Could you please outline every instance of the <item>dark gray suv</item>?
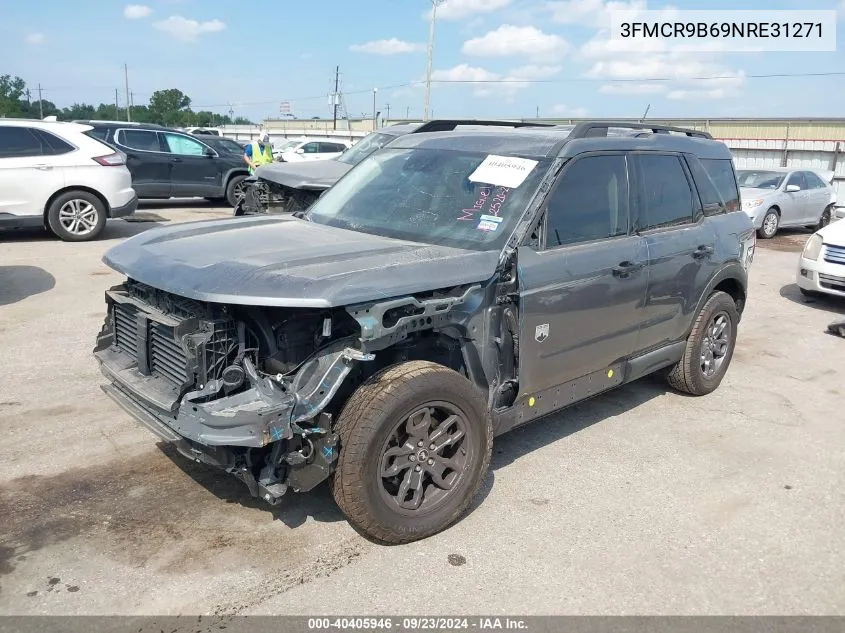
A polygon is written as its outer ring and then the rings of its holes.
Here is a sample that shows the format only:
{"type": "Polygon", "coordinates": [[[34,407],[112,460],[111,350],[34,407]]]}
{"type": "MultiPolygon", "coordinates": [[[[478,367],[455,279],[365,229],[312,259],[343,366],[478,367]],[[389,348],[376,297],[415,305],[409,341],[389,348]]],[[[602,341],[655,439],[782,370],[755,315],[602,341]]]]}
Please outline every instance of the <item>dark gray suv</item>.
{"type": "Polygon", "coordinates": [[[252,494],[276,505],[288,489],[306,492],[328,478],[335,499],[352,524],[375,541],[401,543],[428,537],[448,527],[467,510],[488,469],[494,436],[654,372],[665,372],[671,387],[700,397],[717,389],[729,367],[746,298],[748,272],[754,254],[755,230],[742,208],[728,147],[695,130],[639,125],[631,135],[607,134],[626,123],[594,122],[567,128],[482,129],[405,135],[364,159],[312,205],[304,218],[266,215],[192,223],[147,231],[111,249],[103,260],[128,279],[106,293],[107,316],[94,353],[110,383],[103,389],[150,430],[191,459],[219,467],[242,480],[252,494]]]}

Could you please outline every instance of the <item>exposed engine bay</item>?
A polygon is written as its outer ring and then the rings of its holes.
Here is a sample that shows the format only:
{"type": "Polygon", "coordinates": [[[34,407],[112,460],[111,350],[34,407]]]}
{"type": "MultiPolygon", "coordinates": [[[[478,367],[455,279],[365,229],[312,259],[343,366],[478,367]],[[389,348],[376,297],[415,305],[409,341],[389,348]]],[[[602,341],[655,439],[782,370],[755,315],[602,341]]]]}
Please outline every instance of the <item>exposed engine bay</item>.
{"type": "Polygon", "coordinates": [[[322,191],[302,189],[295,189],[261,178],[245,180],[244,195],[235,209],[235,216],[269,213],[293,213],[305,210],[319,198],[322,191]]]}

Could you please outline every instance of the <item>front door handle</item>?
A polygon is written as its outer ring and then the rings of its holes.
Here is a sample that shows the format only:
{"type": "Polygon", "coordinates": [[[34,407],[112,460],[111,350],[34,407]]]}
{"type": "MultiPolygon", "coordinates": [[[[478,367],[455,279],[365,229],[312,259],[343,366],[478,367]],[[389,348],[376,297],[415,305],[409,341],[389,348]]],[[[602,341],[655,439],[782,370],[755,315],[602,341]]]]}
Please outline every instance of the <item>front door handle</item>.
{"type": "Polygon", "coordinates": [[[713,246],[707,245],[699,245],[695,251],[694,250],[691,256],[697,259],[703,258],[709,256],[713,254],[714,250],[713,246]]]}
{"type": "Polygon", "coordinates": [[[625,279],[630,277],[631,274],[643,268],[644,264],[640,262],[625,261],[612,268],[612,272],[614,276],[625,279]]]}
{"type": "Polygon", "coordinates": [[[54,168],[50,165],[43,164],[39,164],[37,165],[33,165],[33,167],[39,170],[46,171],[51,170],[54,168]]]}

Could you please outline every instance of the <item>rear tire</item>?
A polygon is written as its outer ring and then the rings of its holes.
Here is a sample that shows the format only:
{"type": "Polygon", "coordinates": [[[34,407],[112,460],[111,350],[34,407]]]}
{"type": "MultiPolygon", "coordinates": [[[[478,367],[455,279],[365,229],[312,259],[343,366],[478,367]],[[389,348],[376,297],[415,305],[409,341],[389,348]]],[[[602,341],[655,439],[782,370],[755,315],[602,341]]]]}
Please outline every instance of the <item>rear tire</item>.
{"type": "Polygon", "coordinates": [[[353,526],[373,540],[393,544],[406,543],[426,538],[442,531],[459,519],[469,507],[487,472],[492,450],[493,431],[485,400],[477,387],[459,373],[432,362],[414,361],[393,366],[368,379],[348,400],[337,421],[336,430],[340,437],[339,461],[331,479],[333,495],[338,505],[353,526]]]}
{"type": "Polygon", "coordinates": [[[766,213],[763,219],[761,228],[758,231],[758,236],[762,239],[772,239],[777,233],[779,226],[780,217],[776,209],[770,208],[766,213]]]}
{"type": "Polygon", "coordinates": [[[684,356],[670,371],[667,379],[670,386],[679,391],[696,396],[706,395],[716,390],[724,377],[730,364],[735,347],[739,314],[733,298],[726,293],[717,290],[707,301],[696,319],[687,341],[684,356]]]}
{"type": "Polygon", "coordinates": [[[240,174],[232,177],[229,181],[226,188],[226,199],[229,205],[234,208],[243,196],[243,182],[248,176],[244,174],[240,174]]]}
{"type": "Polygon", "coordinates": [[[104,229],[107,217],[107,210],[102,201],[94,195],[85,191],[69,191],[59,196],[51,203],[47,212],[47,226],[61,241],[74,242],[81,242],[95,239],[104,229]]]}

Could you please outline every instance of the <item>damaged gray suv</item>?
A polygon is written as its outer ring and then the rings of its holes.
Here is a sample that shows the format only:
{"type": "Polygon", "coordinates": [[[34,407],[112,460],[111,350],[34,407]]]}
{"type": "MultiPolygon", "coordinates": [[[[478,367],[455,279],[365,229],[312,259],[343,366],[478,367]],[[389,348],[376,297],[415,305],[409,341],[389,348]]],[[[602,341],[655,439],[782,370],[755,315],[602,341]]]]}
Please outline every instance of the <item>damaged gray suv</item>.
{"type": "Polygon", "coordinates": [[[356,529],[379,542],[402,543],[428,537],[450,526],[468,509],[488,470],[494,436],[654,372],[664,373],[672,387],[697,396],[717,389],[731,363],[755,245],[755,229],[741,207],[731,155],[725,145],[698,131],[595,121],[567,129],[531,127],[410,134],[397,139],[356,165],[300,217],[267,215],[197,222],[147,231],[111,249],[103,260],[128,279],[106,293],[107,317],[94,352],[109,383],[103,390],[143,424],[189,459],[218,467],[243,481],[253,495],[276,505],[288,491],[305,492],[328,480],[336,502],[356,529]],[[640,129],[628,137],[607,135],[611,125],[640,129]]]}

